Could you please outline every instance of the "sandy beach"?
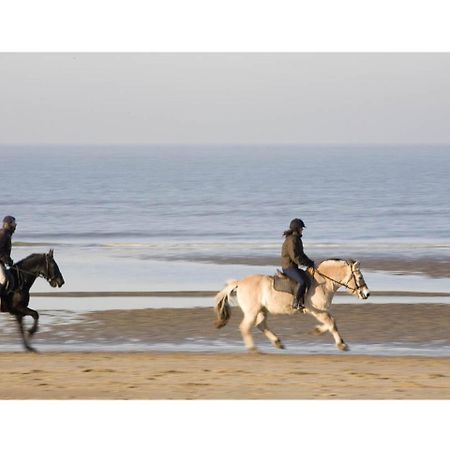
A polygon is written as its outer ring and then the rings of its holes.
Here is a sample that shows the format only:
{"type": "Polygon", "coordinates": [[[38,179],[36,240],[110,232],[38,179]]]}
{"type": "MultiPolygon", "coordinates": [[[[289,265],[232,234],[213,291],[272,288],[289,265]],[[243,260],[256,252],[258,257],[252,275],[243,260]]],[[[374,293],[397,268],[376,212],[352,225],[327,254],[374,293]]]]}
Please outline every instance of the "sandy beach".
{"type": "Polygon", "coordinates": [[[448,358],[382,357],[371,357],[343,355],[329,356],[298,356],[238,354],[144,353],[61,353],[37,355],[11,353],[0,355],[0,399],[328,399],[450,399],[450,362],[448,358]]]}

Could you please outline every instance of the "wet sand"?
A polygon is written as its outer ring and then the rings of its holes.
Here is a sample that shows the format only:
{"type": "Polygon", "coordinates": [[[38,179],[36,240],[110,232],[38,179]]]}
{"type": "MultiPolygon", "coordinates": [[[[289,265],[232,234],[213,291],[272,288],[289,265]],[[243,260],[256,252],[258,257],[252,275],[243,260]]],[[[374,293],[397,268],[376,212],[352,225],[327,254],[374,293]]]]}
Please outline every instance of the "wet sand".
{"type": "MultiPolygon", "coordinates": [[[[39,348],[39,343],[60,343],[65,340],[77,342],[102,343],[106,342],[119,344],[124,342],[161,343],[190,343],[202,340],[207,342],[218,340],[225,342],[238,342],[244,348],[239,330],[239,324],[242,319],[242,313],[239,307],[233,307],[230,322],[223,328],[217,330],[214,326],[215,315],[212,308],[168,308],[154,309],[97,311],[80,314],[74,322],[55,321],[51,327],[38,331],[33,343],[39,348]]],[[[342,336],[351,348],[353,342],[369,344],[384,343],[450,345],[448,326],[450,322],[450,304],[363,304],[349,304],[333,305],[332,310],[342,336]]],[[[309,315],[297,314],[277,316],[269,315],[268,320],[269,326],[287,345],[295,343],[333,344],[333,339],[329,333],[319,336],[312,336],[310,332],[318,322],[309,315]]],[[[0,328],[0,342],[17,340],[17,332],[15,324],[11,318],[11,325],[0,328]]],[[[255,328],[253,334],[257,345],[268,342],[261,332],[255,328]]]]}
{"type": "Polygon", "coordinates": [[[450,399],[450,358],[374,357],[342,355],[332,356],[299,356],[243,354],[140,353],[78,353],[28,354],[0,354],[0,399],[342,399],[450,399]]]}
{"type": "MultiPolygon", "coordinates": [[[[399,275],[404,275],[421,274],[433,278],[450,278],[450,261],[447,257],[431,256],[414,257],[393,255],[377,255],[353,252],[353,255],[335,255],[315,253],[309,251],[308,254],[317,262],[335,257],[343,259],[352,259],[360,261],[362,270],[370,270],[390,272],[399,275]]],[[[278,256],[257,256],[253,257],[245,256],[221,256],[217,255],[209,256],[203,256],[195,255],[195,262],[231,265],[266,266],[279,267],[280,261],[278,256]]],[[[188,261],[192,259],[186,256],[184,257],[171,257],[172,260],[188,261]]]]}

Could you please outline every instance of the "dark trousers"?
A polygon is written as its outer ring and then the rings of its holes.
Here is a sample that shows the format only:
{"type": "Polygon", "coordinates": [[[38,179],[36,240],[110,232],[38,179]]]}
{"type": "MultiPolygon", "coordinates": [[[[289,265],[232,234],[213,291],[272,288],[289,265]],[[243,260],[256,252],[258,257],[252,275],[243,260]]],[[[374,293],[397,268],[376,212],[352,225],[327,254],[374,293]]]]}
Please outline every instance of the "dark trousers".
{"type": "Polygon", "coordinates": [[[294,293],[294,298],[293,307],[297,309],[301,306],[303,306],[304,301],[304,297],[308,282],[306,274],[303,270],[295,267],[290,267],[283,270],[284,274],[293,280],[297,282],[297,284],[294,293]]]}
{"type": "Polygon", "coordinates": [[[285,269],[283,269],[283,273],[298,283],[303,287],[305,287],[307,282],[306,273],[302,270],[298,268],[294,267],[289,267],[285,269]]]}

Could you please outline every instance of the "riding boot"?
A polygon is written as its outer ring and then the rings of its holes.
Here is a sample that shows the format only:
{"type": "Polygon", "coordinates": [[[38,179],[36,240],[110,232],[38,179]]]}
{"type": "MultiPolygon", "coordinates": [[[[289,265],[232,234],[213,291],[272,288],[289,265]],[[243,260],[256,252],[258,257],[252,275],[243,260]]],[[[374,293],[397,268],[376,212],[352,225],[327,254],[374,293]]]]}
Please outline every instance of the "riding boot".
{"type": "Polygon", "coordinates": [[[0,312],[7,312],[6,301],[3,297],[6,292],[5,287],[4,285],[0,284],[0,312]]]}
{"type": "Polygon", "coordinates": [[[298,283],[295,288],[294,295],[294,299],[292,307],[297,310],[302,311],[303,311],[304,307],[304,294],[305,290],[304,287],[306,287],[302,284],[298,283]]]}

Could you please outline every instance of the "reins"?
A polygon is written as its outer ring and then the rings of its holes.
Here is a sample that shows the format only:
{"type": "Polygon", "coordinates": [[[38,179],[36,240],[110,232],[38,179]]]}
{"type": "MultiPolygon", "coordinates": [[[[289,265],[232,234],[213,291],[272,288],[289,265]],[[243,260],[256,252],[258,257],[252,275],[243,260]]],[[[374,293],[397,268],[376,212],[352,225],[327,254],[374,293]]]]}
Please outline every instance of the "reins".
{"type": "Polygon", "coordinates": [[[33,272],[27,271],[28,270],[21,269],[16,266],[15,267],[11,267],[18,273],[20,272],[31,275],[36,276],[36,278],[45,278],[45,275],[41,273],[37,273],[37,274],[33,272]]]}
{"type": "MultiPolygon", "coordinates": [[[[20,287],[22,285],[23,277],[20,276],[20,272],[26,274],[31,275],[37,278],[43,278],[47,280],[48,280],[47,276],[42,273],[39,272],[37,273],[22,269],[16,265],[11,267],[11,269],[16,271],[18,283],[20,287]]],[[[45,257],[47,273],[48,275],[49,270],[47,269],[49,269],[48,265],[49,265],[47,257],[45,257]]]]}
{"type": "Polygon", "coordinates": [[[316,269],[312,267],[313,273],[313,275],[315,271],[317,273],[321,276],[350,290],[352,293],[362,288],[364,286],[358,286],[358,285],[355,274],[354,273],[353,268],[349,268],[351,269],[351,275],[347,283],[343,283],[328,276],[320,272],[316,269]],[[353,277],[355,280],[355,288],[351,288],[348,284],[353,277]]]}

